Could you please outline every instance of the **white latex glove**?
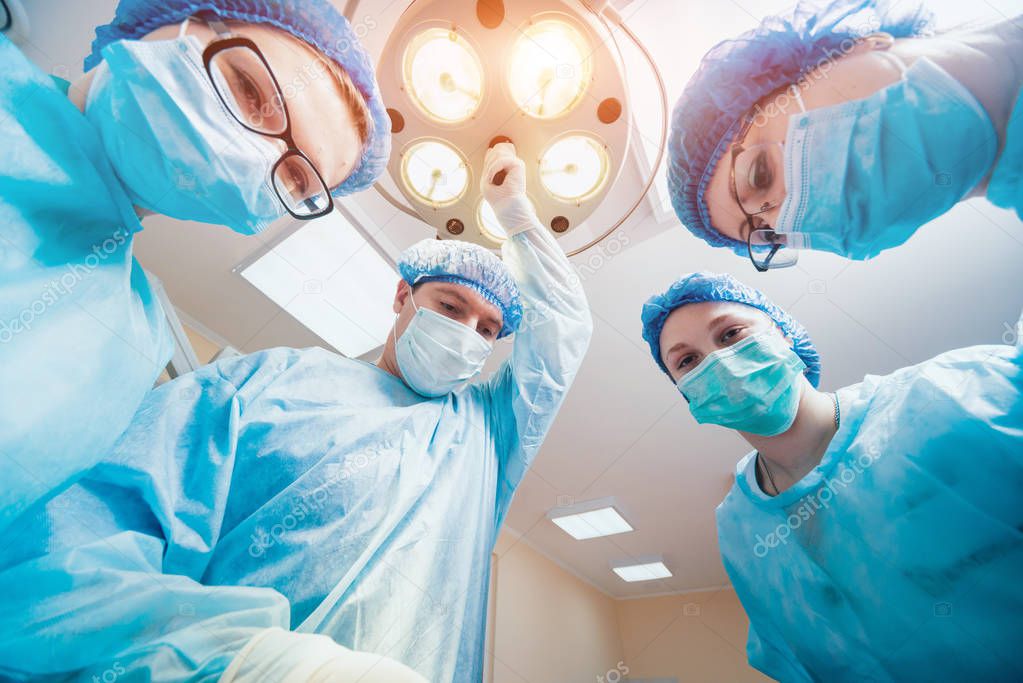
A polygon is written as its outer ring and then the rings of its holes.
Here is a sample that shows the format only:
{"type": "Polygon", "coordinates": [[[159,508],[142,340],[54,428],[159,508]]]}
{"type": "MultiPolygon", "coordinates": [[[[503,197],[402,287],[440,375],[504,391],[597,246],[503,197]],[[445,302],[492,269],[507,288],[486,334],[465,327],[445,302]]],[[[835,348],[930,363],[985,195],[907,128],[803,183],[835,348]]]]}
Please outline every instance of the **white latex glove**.
{"type": "Polygon", "coordinates": [[[526,195],[525,164],[516,154],[514,145],[510,143],[501,143],[488,150],[484,160],[481,182],[482,193],[493,209],[500,224],[510,236],[539,225],[535,212],[526,195]],[[503,182],[495,185],[494,178],[500,173],[503,177],[503,182]]]}
{"type": "Polygon", "coordinates": [[[324,635],[293,632],[278,628],[267,628],[252,638],[232,661],[217,683],[429,683],[426,679],[404,665],[379,655],[353,651],[343,647],[324,635]]]}

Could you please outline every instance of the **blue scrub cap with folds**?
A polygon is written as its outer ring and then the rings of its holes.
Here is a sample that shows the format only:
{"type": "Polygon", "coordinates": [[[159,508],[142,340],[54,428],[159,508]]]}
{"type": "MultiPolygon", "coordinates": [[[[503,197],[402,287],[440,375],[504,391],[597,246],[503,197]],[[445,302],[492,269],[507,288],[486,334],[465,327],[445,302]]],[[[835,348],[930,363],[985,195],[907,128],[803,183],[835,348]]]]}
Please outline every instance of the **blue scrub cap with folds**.
{"type": "Polygon", "coordinates": [[[801,324],[772,302],[761,292],[740,282],[728,274],[699,272],[686,275],[673,284],[663,293],[652,297],[644,304],[642,312],[643,338],[648,344],[655,360],[661,370],[670,376],[670,372],[661,360],[660,335],[666,320],[672,311],[685,305],[704,302],[735,302],[756,308],[768,315],[791,341],[794,352],[802,359],[807,367],[804,373],[814,388],[819,384],[821,368],[820,356],[807,331],[801,324]]]}
{"type": "Polygon", "coordinates": [[[717,164],[745,122],[747,114],[758,101],[786,86],[797,83],[805,75],[851,48],[855,40],[877,32],[886,32],[897,38],[921,35],[927,31],[931,18],[930,12],[911,3],[891,2],[887,0],[838,0],[827,4],[801,1],[790,14],[768,17],[756,28],[736,38],[719,43],[704,56],[695,74],[685,88],[673,111],[669,150],[668,185],[673,205],[680,220],[693,234],[715,247],[727,246],[740,255],[746,255],[746,244],[719,233],[712,225],[703,195],[717,164]]]}
{"type": "Polygon", "coordinates": [[[222,18],[252,23],[270,24],[289,33],[311,45],[342,68],[347,73],[366,102],[373,122],[373,129],[358,166],[346,180],[331,191],[334,196],[339,197],[367,189],[385,169],[390,154],[391,140],[391,124],[378,89],[371,60],[360,44],[347,19],[327,0],[303,0],[297,3],[278,0],[121,0],[117,6],[114,19],[110,24],[98,27],[91,53],[83,63],[86,71],[100,64],[102,49],[109,44],[121,40],[136,40],[160,27],[179,23],[188,17],[204,11],[214,12],[222,18]]]}
{"type": "Polygon", "coordinates": [[[522,318],[522,311],[518,286],[501,259],[488,250],[478,245],[462,241],[426,239],[411,246],[401,254],[398,264],[401,276],[410,286],[432,281],[450,282],[471,288],[502,312],[503,326],[497,338],[504,337],[516,331],[522,318]]]}

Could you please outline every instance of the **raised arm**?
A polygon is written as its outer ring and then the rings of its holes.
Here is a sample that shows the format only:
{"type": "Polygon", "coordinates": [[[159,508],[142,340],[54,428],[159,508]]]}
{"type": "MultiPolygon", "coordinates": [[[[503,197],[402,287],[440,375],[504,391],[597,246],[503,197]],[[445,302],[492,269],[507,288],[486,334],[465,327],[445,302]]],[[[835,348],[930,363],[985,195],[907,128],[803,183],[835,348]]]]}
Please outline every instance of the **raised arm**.
{"type": "Polygon", "coordinates": [[[498,526],[502,521],[513,492],[520,482],[548,431],[586,353],[592,332],[592,321],[587,301],[578,276],[562,249],[538,220],[525,192],[525,166],[510,143],[502,143],[490,150],[485,161],[482,180],[483,192],[509,236],[502,248],[503,260],[518,284],[523,306],[523,320],[515,336],[512,356],[491,380],[492,421],[499,429],[500,480],[497,500],[498,526]]]}

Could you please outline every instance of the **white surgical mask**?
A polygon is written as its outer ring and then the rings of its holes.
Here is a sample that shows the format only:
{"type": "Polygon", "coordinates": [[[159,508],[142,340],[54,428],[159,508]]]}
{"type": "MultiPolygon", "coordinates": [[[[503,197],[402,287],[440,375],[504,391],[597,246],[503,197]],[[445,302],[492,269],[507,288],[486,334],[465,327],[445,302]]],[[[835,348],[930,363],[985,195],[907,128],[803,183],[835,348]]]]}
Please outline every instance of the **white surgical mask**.
{"type": "Polygon", "coordinates": [[[109,159],[132,201],[140,207],[179,219],[225,225],[242,234],[259,233],[286,212],[272,187],[271,169],[281,153],[274,141],[247,130],[236,121],[220,100],[203,65],[202,48],[195,37],[183,35],[187,20],[177,40],[147,41],[119,40],[103,49],[104,62],[97,72],[87,98],[85,115],[97,127],[109,159]]]}
{"type": "Polygon", "coordinates": [[[491,344],[471,328],[431,310],[417,307],[410,294],[416,313],[396,343],[396,360],[405,382],[412,389],[425,397],[438,397],[450,393],[480,373],[493,348],[491,344]]]}

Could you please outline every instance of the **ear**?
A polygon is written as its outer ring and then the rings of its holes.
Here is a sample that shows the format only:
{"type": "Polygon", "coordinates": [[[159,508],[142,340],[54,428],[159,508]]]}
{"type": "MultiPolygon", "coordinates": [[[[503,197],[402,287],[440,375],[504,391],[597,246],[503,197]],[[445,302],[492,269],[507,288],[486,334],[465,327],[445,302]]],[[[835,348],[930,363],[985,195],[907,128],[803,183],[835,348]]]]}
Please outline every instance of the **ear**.
{"type": "Polygon", "coordinates": [[[891,34],[884,32],[877,32],[864,37],[858,41],[854,47],[846,54],[851,55],[863,54],[873,51],[890,49],[894,45],[895,39],[891,34]]]}
{"type": "Polygon", "coordinates": [[[411,288],[406,281],[402,279],[398,283],[392,309],[395,314],[399,314],[404,307],[408,297],[411,292],[411,288]]]}

